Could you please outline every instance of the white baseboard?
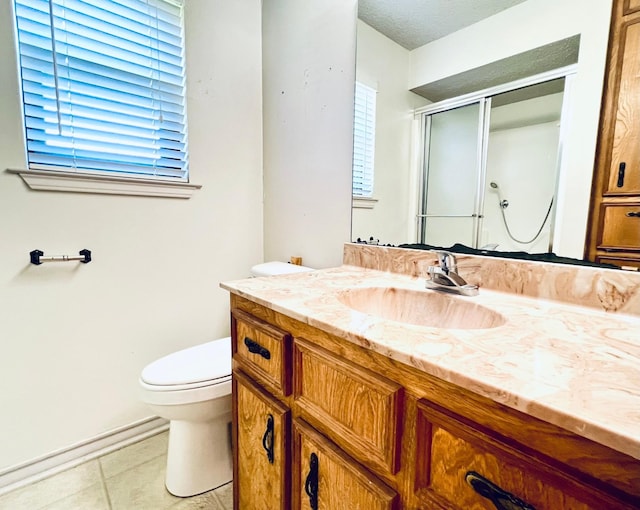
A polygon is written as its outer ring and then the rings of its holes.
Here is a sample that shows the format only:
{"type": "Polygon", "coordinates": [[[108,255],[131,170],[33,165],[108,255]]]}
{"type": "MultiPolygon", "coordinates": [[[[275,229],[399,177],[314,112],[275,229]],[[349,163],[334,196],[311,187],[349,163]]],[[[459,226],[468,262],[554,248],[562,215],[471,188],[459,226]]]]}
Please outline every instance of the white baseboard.
{"type": "Polygon", "coordinates": [[[71,468],[78,465],[152,436],[168,429],[169,425],[167,420],[157,417],[150,417],[113,430],[71,446],[32,460],[0,471],[0,495],[35,482],[71,468]]]}

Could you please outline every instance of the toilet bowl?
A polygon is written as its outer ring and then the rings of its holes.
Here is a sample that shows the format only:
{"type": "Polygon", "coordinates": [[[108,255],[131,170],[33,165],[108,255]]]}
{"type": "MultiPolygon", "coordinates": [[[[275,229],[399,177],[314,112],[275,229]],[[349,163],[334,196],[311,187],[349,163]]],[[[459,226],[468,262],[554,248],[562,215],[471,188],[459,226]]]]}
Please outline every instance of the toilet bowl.
{"type": "MultiPolygon", "coordinates": [[[[143,369],[139,379],[141,398],[157,416],[170,420],[169,441],[165,482],[167,490],[175,496],[188,497],[211,490],[232,480],[231,419],[231,338],[226,337],[172,353],[149,364],[143,369]]],[[[279,262],[268,262],[251,267],[251,276],[266,276],[311,271],[310,268],[279,262]]]]}
{"type": "Polygon", "coordinates": [[[148,404],[155,414],[170,421],[169,441],[165,482],[168,491],[176,496],[187,497],[202,493],[232,481],[232,457],[229,424],[231,420],[231,341],[229,337],[216,340],[179,351],[159,359],[144,368],[140,376],[141,399],[148,404]]]}

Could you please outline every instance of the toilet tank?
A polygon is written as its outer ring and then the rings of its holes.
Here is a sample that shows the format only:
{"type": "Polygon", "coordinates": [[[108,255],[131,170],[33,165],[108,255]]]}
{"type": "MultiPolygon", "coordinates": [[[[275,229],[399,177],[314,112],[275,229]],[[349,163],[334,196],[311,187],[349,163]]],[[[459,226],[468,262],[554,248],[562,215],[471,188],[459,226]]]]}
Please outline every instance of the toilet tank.
{"type": "Polygon", "coordinates": [[[250,269],[251,276],[257,277],[266,276],[271,276],[312,271],[313,269],[305,266],[297,265],[279,261],[273,261],[255,265],[250,269]]]}

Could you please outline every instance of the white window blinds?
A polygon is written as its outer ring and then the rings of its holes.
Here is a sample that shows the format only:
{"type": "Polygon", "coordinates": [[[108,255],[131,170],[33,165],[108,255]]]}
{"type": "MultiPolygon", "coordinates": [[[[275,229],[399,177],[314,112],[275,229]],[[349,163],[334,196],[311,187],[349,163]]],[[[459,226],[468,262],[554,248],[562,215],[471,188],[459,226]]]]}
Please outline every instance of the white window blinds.
{"type": "Polygon", "coordinates": [[[376,108],[376,90],[356,81],[355,94],[354,126],[353,185],[353,196],[360,197],[371,197],[373,192],[374,167],[375,130],[376,108]]]}
{"type": "Polygon", "coordinates": [[[166,0],[15,0],[28,159],[30,169],[58,170],[166,178],[186,182],[188,170],[186,148],[183,31],[182,4],[166,0]]]}

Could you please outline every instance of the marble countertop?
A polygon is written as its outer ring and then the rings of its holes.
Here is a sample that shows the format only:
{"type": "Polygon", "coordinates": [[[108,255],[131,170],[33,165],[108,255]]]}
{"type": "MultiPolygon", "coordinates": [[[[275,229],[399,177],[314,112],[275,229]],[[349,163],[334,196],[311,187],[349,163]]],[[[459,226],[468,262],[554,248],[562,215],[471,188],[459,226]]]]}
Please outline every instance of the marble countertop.
{"type": "Polygon", "coordinates": [[[281,313],[513,408],[640,459],[640,317],[631,314],[611,313],[545,299],[526,297],[481,288],[478,296],[453,298],[474,302],[501,314],[507,319],[502,325],[487,329],[445,329],[407,324],[356,311],[343,304],[337,297],[346,289],[369,287],[391,287],[426,292],[423,278],[347,265],[341,267],[291,275],[247,279],[222,283],[222,288],[281,313]]]}

